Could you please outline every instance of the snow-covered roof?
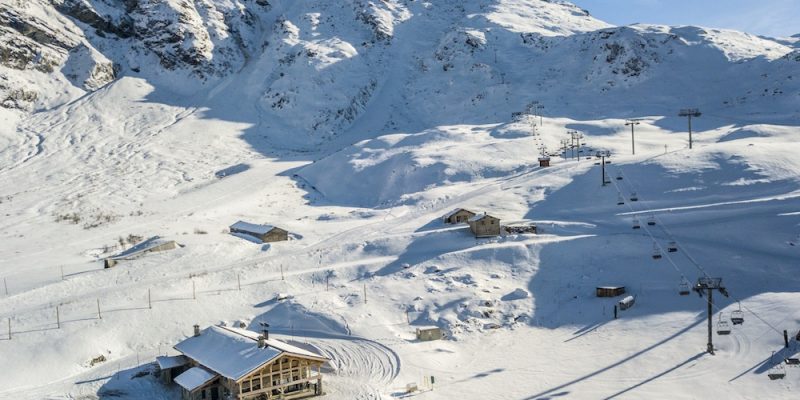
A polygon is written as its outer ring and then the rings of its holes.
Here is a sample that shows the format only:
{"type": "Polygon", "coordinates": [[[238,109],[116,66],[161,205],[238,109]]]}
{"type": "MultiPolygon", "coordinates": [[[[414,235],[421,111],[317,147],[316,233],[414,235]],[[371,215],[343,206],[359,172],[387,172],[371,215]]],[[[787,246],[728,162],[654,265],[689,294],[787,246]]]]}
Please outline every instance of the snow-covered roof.
{"type": "Polygon", "coordinates": [[[445,219],[447,219],[451,217],[462,210],[467,212],[472,213],[472,212],[466,209],[462,208],[456,208],[447,213],[442,217],[445,219]]]}
{"type": "Polygon", "coordinates": [[[229,227],[232,230],[238,230],[252,233],[261,234],[265,234],[273,230],[276,226],[268,225],[264,225],[254,224],[242,221],[238,221],[229,227]]]}
{"type": "Polygon", "coordinates": [[[234,380],[238,380],[267,363],[285,353],[290,353],[301,356],[316,358],[322,361],[327,360],[324,356],[290,345],[279,340],[271,339],[266,341],[267,345],[264,349],[258,347],[258,333],[238,328],[212,326],[202,331],[199,336],[190,337],[177,344],[174,348],[209,369],[221,375],[234,380]]]}
{"type": "Polygon", "coordinates": [[[128,249],[108,258],[116,260],[121,260],[135,257],[156,247],[166,243],[173,242],[172,240],[165,240],[158,236],[154,236],[128,249]]]}
{"type": "Polygon", "coordinates": [[[193,367],[183,373],[174,379],[174,381],[187,390],[191,392],[203,386],[219,376],[219,375],[203,367],[193,367]]]}
{"type": "MultiPolygon", "coordinates": [[[[276,339],[270,339],[266,341],[268,347],[276,348],[284,352],[298,355],[327,360],[327,357],[301,348],[276,339]]],[[[248,330],[231,327],[221,327],[221,328],[240,335],[248,337],[257,342],[260,333],[248,330]]]]}
{"type": "Polygon", "coordinates": [[[179,367],[188,364],[189,360],[188,358],[182,355],[176,356],[159,356],[155,358],[160,369],[169,369],[179,367]]]}
{"type": "Polygon", "coordinates": [[[491,218],[498,219],[498,218],[491,216],[484,212],[482,212],[475,215],[468,220],[470,222],[474,222],[478,221],[487,217],[491,218]]]}

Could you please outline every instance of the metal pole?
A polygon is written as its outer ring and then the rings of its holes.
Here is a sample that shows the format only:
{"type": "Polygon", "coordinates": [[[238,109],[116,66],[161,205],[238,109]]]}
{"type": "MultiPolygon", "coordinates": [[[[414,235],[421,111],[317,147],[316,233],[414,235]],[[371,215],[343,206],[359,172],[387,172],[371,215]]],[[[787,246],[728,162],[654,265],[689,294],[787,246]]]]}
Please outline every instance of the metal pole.
{"type": "Polygon", "coordinates": [[[148,308],[151,309],[152,309],[151,294],[151,289],[148,289],[148,308]]]}
{"type": "Polygon", "coordinates": [[[192,284],[193,298],[194,299],[196,300],[196,285],[194,280],[192,280],[192,284]]]}
{"type": "Polygon", "coordinates": [[[690,113],[688,116],[688,120],[689,140],[689,149],[692,149],[693,145],[692,134],[692,116],[690,113]]]}
{"type": "Polygon", "coordinates": [[[364,296],[364,303],[367,304],[367,294],[366,285],[365,282],[363,286],[364,296]]]}
{"type": "Polygon", "coordinates": [[[97,300],[97,309],[98,319],[102,319],[100,305],[99,297],[97,300]]]}
{"type": "Polygon", "coordinates": [[[284,275],[282,264],[280,264],[281,279],[282,281],[285,280],[284,275]]]}
{"type": "Polygon", "coordinates": [[[601,155],[601,178],[602,186],[606,186],[605,173],[605,155],[601,155]]]}
{"type": "Polygon", "coordinates": [[[238,290],[241,291],[241,283],[240,276],[241,275],[237,274],[237,282],[238,290]]]}
{"type": "Polygon", "coordinates": [[[8,291],[7,278],[4,277],[3,280],[4,282],[5,294],[7,297],[9,293],[8,291]]]}
{"type": "Polygon", "coordinates": [[[635,155],[635,147],[634,134],[634,130],[635,124],[632,123],[630,124],[631,128],[631,137],[632,151],[632,155],[635,155]]]}
{"type": "Polygon", "coordinates": [[[56,306],[56,310],[57,324],[57,328],[60,329],[60,315],[59,306],[56,306]]]}
{"type": "Polygon", "coordinates": [[[11,319],[9,316],[8,321],[8,337],[10,341],[12,337],[11,332],[11,319]]]}
{"type": "Polygon", "coordinates": [[[712,328],[712,322],[713,290],[712,288],[707,288],[707,302],[708,324],[708,335],[707,352],[713,355],[714,353],[713,341],[712,328]]]}

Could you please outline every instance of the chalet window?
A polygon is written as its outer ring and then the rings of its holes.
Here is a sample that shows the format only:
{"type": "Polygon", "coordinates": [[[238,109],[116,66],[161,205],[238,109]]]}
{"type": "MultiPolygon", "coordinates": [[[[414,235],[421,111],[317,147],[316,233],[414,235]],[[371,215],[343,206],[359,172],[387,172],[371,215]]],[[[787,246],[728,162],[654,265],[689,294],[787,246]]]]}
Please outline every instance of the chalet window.
{"type": "Polygon", "coordinates": [[[206,399],[206,391],[204,388],[201,392],[201,397],[202,399],[206,399]]]}

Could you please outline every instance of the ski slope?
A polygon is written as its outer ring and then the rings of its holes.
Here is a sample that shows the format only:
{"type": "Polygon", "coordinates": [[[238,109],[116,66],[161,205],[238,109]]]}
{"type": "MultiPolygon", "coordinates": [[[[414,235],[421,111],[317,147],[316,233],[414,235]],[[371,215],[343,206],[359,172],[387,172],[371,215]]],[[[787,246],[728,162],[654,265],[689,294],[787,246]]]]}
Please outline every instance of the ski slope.
{"type": "MultiPolygon", "coordinates": [[[[769,370],[800,349],[796,339],[784,350],[783,329],[793,338],[800,329],[800,180],[797,40],[698,27],[610,26],[566,2],[509,0],[418,2],[276,1],[257,9],[254,1],[211,2],[208,14],[170,2],[135,11],[136,24],[178,18],[188,38],[183,47],[155,41],[152,31],[117,41],[36,1],[24,9],[38,26],[47,26],[98,52],[91,63],[49,73],[0,65],[0,73],[26,84],[42,96],[24,108],[0,108],[0,337],[0,399],[174,399],[179,390],[161,385],[152,373],[154,356],[175,353],[172,346],[192,331],[192,325],[270,323],[278,337],[316,349],[333,359],[324,371],[326,396],[332,399],[479,399],[795,398],[800,388],[800,368],[788,366],[785,380],[768,380],[769,370]],[[678,295],[679,285],[705,276],[722,277],[731,297],[715,294],[714,323],[742,307],[746,321],[727,336],[714,335],[715,355],[706,354],[705,299],[678,295]],[[466,225],[443,225],[440,217],[457,206],[490,213],[506,224],[536,224],[540,232],[475,240],[466,225]],[[124,262],[106,271],[101,262],[133,236],[174,239],[185,247],[124,262]],[[237,220],[273,224],[292,233],[288,242],[257,244],[228,234],[226,228],[237,220]],[[102,87],[69,86],[70,76],[111,60],[119,64],[119,74],[102,87]],[[637,304],[613,318],[614,299],[595,298],[596,286],[624,285],[637,304]],[[431,325],[444,329],[445,341],[415,341],[414,328],[431,325]],[[570,129],[584,133],[583,153],[558,150],[570,129]],[[693,149],[678,109],[699,106],[704,115],[693,120],[693,149]],[[607,185],[603,186],[596,151],[611,151],[607,185]],[[537,118],[517,116],[533,100],[545,107],[537,118]],[[541,145],[553,154],[550,168],[537,166],[541,145]],[[633,156],[627,118],[638,118],[633,156]],[[417,383],[423,391],[405,394],[408,383],[417,383]],[[434,375],[433,388],[422,382],[434,375]],[[679,251],[665,252],[672,241],[679,251]]],[[[90,1],[117,23],[121,11],[108,2],[90,1]]]]}

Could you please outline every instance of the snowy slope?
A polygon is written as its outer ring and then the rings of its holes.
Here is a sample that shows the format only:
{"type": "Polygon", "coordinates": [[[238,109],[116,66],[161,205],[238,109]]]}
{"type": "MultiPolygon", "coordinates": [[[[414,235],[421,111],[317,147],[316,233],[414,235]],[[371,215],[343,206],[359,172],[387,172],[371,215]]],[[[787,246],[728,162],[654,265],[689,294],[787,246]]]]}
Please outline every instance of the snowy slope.
{"type": "Polygon", "coordinates": [[[795,340],[783,351],[782,329],[794,335],[800,327],[797,267],[800,245],[800,130],[800,61],[796,41],[707,28],[641,25],[612,27],[567,2],[528,0],[435,1],[211,0],[198,1],[0,0],[0,92],[5,99],[0,112],[0,265],[0,326],[11,323],[10,341],[0,328],[0,359],[10,366],[0,378],[0,398],[177,398],[177,390],[163,387],[150,372],[153,358],[190,333],[192,325],[270,322],[276,335],[332,357],[325,379],[329,399],[369,399],[401,397],[406,384],[434,374],[436,388],[416,395],[425,399],[476,398],[489,387],[501,390],[494,398],[795,398],[800,385],[798,368],[789,368],[786,380],[769,381],[767,371],[799,348],[795,340]],[[747,321],[728,336],[715,336],[717,356],[705,355],[704,300],[677,295],[679,282],[695,280],[705,272],[723,278],[732,297],[716,296],[715,318],[728,318],[740,300],[747,321]],[[457,206],[491,213],[506,223],[536,223],[541,233],[476,240],[465,226],[442,225],[440,217],[457,206]],[[184,248],[148,255],[103,271],[100,260],[152,235],[177,240],[184,248]],[[237,219],[289,229],[293,240],[261,246],[226,233],[237,219]],[[593,297],[596,285],[625,285],[638,304],[613,320],[614,300],[593,297]],[[704,114],[693,121],[695,148],[687,149],[686,120],[675,115],[684,107],[699,107],[704,114]],[[557,151],[568,129],[585,133],[584,153],[557,151]],[[437,325],[448,333],[447,341],[415,342],[415,327],[437,325]],[[610,150],[610,185],[601,187],[595,150],[610,150]],[[544,106],[542,118],[514,117],[535,99],[544,106]],[[634,156],[625,118],[639,118],[634,156]],[[554,154],[551,168],[537,167],[541,145],[554,154]],[[680,250],[654,261],[653,247],[664,249],[675,240],[680,250]],[[652,216],[658,224],[633,231],[634,217],[644,223],[652,216]]]}

